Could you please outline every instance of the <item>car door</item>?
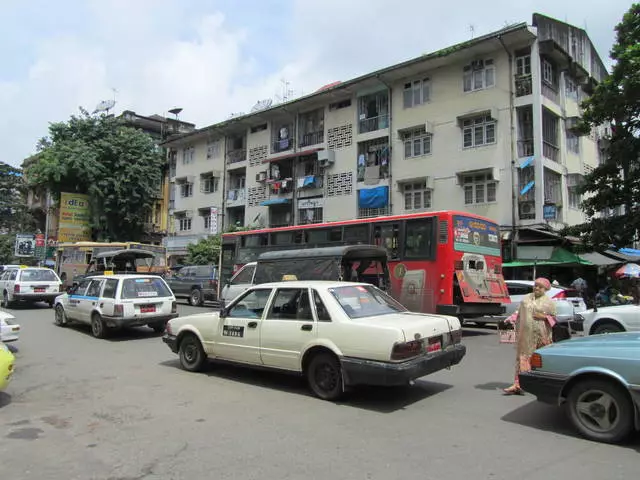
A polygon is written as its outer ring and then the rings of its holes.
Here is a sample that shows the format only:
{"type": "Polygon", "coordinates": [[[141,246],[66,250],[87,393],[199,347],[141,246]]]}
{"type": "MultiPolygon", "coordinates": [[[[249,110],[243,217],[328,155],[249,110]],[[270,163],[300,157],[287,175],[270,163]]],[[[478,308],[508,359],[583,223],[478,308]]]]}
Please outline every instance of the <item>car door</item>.
{"type": "Polygon", "coordinates": [[[308,288],[278,288],[271,303],[267,313],[264,317],[260,331],[260,350],[262,363],[267,366],[291,370],[300,370],[301,356],[307,344],[317,337],[316,323],[311,305],[308,288]]]}
{"type": "Polygon", "coordinates": [[[256,267],[255,263],[250,265],[246,265],[232,277],[228,285],[223,288],[222,299],[227,302],[231,301],[243,292],[252,286],[256,267]]]}
{"type": "Polygon", "coordinates": [[[71,292],[68,299],[66,312],[67,316],[70,320],[83,321],[87,321],[82,312],[81,307],[83,301],[84,301],[87,290],[91,282],[91,279],[83,279],[71,292]]]}
{"type": "Polygon", "coordinates": [[[102,293],[99,300],[100,304],[100,310],[103,315],[110,316],[114,315],[118,283],[118,279],[108,279],[104,281],[102,293]]]}
{"type": "Polygon", "coordinates": [[[219,323],[219,330],[216,336],[218,340],[215,350],[220,358],[251,364],[261,364],[260,347],[260,330],[264,313],[267,307],[273,289],[268,288],[264,289],[254,289],[246,293],[224,312],[224,316],[219,323]]]}
{"type": "Polygon", "coordinates": [[[77,310],[80,316],[79,320],[85,322],[90,322],[92,313],[97,307],[104,280],[102,279],[92,279],[90,282],[84,295],[78,298],[79,302],[77,310]]]}

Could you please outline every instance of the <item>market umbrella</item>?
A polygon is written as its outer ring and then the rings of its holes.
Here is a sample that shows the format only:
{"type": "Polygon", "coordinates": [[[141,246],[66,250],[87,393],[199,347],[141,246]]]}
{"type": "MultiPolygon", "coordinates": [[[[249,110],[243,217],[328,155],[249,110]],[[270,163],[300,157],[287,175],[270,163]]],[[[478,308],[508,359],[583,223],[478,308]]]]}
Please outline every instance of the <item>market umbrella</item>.
{"type": "Polygon", "coordinates": [[[618,278],[640,278],[640,265],[633,263],[629,263],[617,269],[614,275],[618,278]]]}

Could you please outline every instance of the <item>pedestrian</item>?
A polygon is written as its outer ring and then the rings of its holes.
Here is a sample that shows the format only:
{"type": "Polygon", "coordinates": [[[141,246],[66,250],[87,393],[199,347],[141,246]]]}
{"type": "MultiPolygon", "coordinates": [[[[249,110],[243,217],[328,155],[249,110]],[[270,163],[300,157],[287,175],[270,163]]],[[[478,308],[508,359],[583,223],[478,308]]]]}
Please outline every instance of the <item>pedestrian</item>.
{"type": "Polygon", "coordinates": [[[522,393],[519,383],[519,373],[531,370],[530,358],[535,350],[552,342],[552,328],[556,321],[556,305],[546,294],[552,286],[547,278],[537,278],[535,282],[533,292],[525,296],[519,307],[515,321],[517,354],[516,355],[515,380],[513,385],[503,390],[506,395],[516,395],[522,393]]]}

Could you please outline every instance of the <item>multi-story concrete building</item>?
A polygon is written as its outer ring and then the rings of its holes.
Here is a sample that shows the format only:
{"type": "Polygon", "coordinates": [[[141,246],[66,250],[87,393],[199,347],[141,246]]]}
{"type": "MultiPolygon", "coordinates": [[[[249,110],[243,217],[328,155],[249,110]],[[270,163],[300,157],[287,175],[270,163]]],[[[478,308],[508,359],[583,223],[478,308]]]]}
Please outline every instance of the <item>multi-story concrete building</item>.
{"type": "Polygon", "coordinates": [[[212,231],[211,206],[217,214],[216,228],[236,224],[261,227],[322,222],[428,210],[457,209],[484,215],[499,222],[507,240],[512,233],[529,229],[552,230],[584,221],[575,189],[583,175],[599,163],[597,132],[583,137],[576,128],[580,117],[580,103],[607,72],[585,31],[536,13],[531,26],[523,23],[344,82],[337,82],[302,98],[204,128],[168,141],[173,191],[170,214],[174,220],[175,236],[168,241],[183,246],[212,231]]]}

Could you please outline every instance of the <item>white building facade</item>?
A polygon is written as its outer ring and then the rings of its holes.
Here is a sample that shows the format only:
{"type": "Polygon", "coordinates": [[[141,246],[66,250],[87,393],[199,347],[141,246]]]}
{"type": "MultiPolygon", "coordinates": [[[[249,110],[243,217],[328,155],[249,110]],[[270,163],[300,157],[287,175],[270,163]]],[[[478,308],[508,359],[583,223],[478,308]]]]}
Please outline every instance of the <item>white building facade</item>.
{"type": "Polygon", "coordinates": [[[334,221],[433,210],[453,209],[476,213],[493,219],[507,232],[526,226],[541,225],[554,230],[584,221],[576,189],[584,175],[599,163],[598,134],[581,135],[576,128],[580,118],[580,103],[607,72],[584,30],[535,14],[532,25],[521,24],[348,81],[335,84],[300,99],[198,130],[168,142],[172,188],[170,212],[174,229],[168,243],[184,244],[236,224],[258,228],[334,221]]]}

